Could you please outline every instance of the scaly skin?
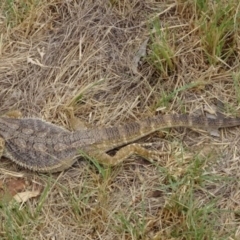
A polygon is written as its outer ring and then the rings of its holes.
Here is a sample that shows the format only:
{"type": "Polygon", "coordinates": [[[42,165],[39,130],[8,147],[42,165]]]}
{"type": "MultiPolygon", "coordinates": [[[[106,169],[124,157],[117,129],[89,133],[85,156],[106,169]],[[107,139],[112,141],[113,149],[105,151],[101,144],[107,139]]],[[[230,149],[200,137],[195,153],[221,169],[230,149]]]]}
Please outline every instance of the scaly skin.
{"type": "Polygon", "coordinates": [[[87,129],[71,132],[63,128],[36,118],[29,118],[17,119],[6,117],[0,117],[0,153],[13,161],[17,164],[31,170],[42,172],[53,172],[62,171],[68,168],[81,156],[89,156],[94,158],[102,164],[107,165],[114,165],[120,163],[133,154],[137,154],[147,159],[156,156],[158,153],[148,150],[133,142],[138,139],[151,133],[164,128],[177,127],[181,126],[183,127],[207,129],[216,129],[226,127],[231,127],[240,125],[240,118],[222,118],[212,119],[201,116],[200,117],[187,115],[160,115],[155,117],[150,118],[137,122],[131,122],[121,126],[102,128],[87,129]],[[106,152],[115,148],[126,145],[119,150],[114,157],[110,157],[106,152]]]}

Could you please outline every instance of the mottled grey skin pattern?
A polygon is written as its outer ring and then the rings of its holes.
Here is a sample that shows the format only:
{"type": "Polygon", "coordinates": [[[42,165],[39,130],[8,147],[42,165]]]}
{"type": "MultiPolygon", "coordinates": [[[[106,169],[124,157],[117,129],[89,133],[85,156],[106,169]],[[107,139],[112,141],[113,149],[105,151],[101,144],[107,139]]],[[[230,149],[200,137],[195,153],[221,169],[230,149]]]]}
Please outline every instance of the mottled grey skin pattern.
{"type": "Polygon", "coordinates": [[[136,144],[131,144],[120,149],[116,156],[111,157],[105,153],[110,150],[130,143],[155,131],[165,128],[182,126],[184,127],[210,129],[216,129],[224,127],[240,126],[240,118],[224,118],[210,119],[203,116],[198,117],[186,115],[160,115],[155,117],[145,119],[139,122],[133,122],[120,126],[114,127],[90,129],[71,132],[65,129],[39,119],[33,118],[27,118],[19,119],[4,117],[0,117],[0,139],[4,149],[2,154],[21,166],[35,171],[44,172],[54,172],[61,171],[69,167],[84,153],[99,160],[100,163],[110,165],[118,164],[133,153],[138,154],[144,157],[150,157],[152,152],[150,152],[136,144]]]}

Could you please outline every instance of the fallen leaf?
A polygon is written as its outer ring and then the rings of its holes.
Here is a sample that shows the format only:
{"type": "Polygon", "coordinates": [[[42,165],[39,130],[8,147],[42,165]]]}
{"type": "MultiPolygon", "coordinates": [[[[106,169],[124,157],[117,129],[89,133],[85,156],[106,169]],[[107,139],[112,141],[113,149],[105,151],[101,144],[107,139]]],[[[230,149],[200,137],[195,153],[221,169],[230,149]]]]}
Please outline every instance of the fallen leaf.
{"type": "Polygon", "coordinates": [[[16,201],[19,203],[24,203],[31,198],[32,198],[36,197],[40,195],[40,191],[36,190],[37,191],[27,191],[19,193],[18,193],[13,197],[15,200],[16,201]]]}

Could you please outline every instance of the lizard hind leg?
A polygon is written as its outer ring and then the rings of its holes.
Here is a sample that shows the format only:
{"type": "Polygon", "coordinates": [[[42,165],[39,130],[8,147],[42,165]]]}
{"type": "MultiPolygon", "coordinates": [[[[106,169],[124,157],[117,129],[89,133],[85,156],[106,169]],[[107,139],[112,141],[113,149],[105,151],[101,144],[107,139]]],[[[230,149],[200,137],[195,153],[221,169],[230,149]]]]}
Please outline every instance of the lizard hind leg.
{"type": "Polygon", "coordinates": [[[159,160],[161,156],[170,154],[166,152],[161,152],[148,150],[145,148],[140,145],[142,144],[133,143],[123,147],[119,150],[118,150],[114,156],[111,156],[104,152],[91,152],[89,155],[94,158],[101,164],[109,166],[113,166],[123,162],[125,160],[132,155],[137,155],[142,157],[147,160],[151,161],[154,159],[159,160]]]}

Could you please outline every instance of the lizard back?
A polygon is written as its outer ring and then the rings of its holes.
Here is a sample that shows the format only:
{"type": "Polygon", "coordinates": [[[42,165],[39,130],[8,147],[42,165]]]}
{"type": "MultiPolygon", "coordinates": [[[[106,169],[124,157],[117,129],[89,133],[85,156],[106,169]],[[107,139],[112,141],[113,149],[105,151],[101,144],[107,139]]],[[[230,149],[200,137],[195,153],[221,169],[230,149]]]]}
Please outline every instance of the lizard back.
{"type": "Polygon", "coordinates": [[[29,118],[17,119],[1,117],[0,120],[0,135],[5,141],[5,150],[3,154],[4,155],[23,167],[28,168],[32,170],[45,172],[46,171],[57,171],[65,163],[76,156],[76,148],[71,148],[69,144],[71,133],[65,129],[39,119],[29,118]]]}

